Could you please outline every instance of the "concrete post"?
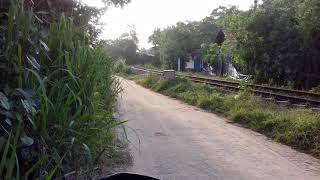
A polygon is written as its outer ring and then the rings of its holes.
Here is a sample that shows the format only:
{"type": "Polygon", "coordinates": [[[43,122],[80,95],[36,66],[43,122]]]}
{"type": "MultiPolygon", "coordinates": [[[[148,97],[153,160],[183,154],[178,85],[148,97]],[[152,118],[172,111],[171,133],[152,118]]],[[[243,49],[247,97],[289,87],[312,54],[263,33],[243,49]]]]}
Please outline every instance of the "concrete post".
{"type": "Polygon", "coordinates": [[[164,78],[170,80],[170,79],[174,79],[175,77],[175,71],[173,70],[164,70],[163,73],[164,78]]]}

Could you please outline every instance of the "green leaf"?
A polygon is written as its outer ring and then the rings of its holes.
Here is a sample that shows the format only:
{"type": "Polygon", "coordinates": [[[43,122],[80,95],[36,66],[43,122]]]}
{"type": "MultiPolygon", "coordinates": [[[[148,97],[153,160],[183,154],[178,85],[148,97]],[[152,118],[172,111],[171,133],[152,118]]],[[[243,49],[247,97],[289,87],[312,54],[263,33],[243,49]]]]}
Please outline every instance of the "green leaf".
{"type": "Polygon", "coordinates": [[[31,137],[27,136],[24,132],[21,137],[20,138],[20,139],[23,144],[23,146],[31,146],[34,142],[34,141],[31,137]]]}
{"type": "Polygon", "coordinates": [[[16,113],[15,115],[17,120],[20,121],[22,121],[22,115],[20,113],[16,113]]]}
{"type": "Polygon", "coordinates": [[[8,118],[5,119],[5,120],[8,125],[11,126],[12,126],[12,123],[10,119],[8,118]]]}
{"type": "Polygon", "coordinates": [[[0,114],[6,117],[7,118],[14,119],[13,113],[9,111],[3,110],[0,109],[0,114]]]}
{"type": "Polygon", "coordinates": [[[46,177],[45,180],[51,180],[59,167],[60,167],[63,161],[63,160],[65,157],[67,153],[68,152],[66,152],[57,164],[49,173],[46,177]]]}
{"type": "Polygon", "coordinates": [[[2,152],[2,157],[0,163],[0,179],[2,176],[2,174],[4,170],[4,166],[7,159],[7,156],[10,145],[11,133],[10,133],[8,138],[7,139],[6,145],[3,151],[2,152]]]}
{"type": "Polygon", "coordinates": [[[40,66],[37,61],[33,56],[29,55],[26,56],[29,63],[31,65],[38,71],[40,70],[40,66]]]}
{"type": "Polygon", "coordinates": [[[36,96],[35,92],[31,89],[24,89],[24,90],[20,88],[18,88],[14,90],[13,94],[17,95],[18,97],[18,93],[24,96],[24,98],[35,98],[36,96]]]}
{"type": "Polygon", "coordinates": [[[69,124],[68,128],[69,127],[70,128],[74,125],[75,121],[73,119],[69,124]]]}
{"type": "Polygon", "coordinates": [[[48,44],[44,43],[40,38],[39,42],[40,40],[40,43],[44,48],[47,52],[51,50],[50,49],[47,45],[48,44]]]}
{"type": "Polygon", "coordinates": [[[10,106],[9,101],[5,94],[4,95],[1,91],[0,94],[0,106],[9,111],[10,110],[10,106]]]}
{"type": "Polygon", "coordinates": [[[92,154],[90,149],[84,142],[83,144],[84,148],[87,154],[87,156],[90,162],[92,162],[92,154]]]}
{"type": "Polygon", "coordinates": [[[9,158],[8,165],[6,175],[6,179],[13,179],[12,175],[13,173],[13,171],[16,165],[19,165],[17,164],[16,163],[16,159],[17,157],[16,152],[17,148],[18,140],[20,136],[21,130],[21,122],[17,128],[17,131],[15,136],[14,139],[13,147],[12,147],[10,159],[9,158]]]}
{"type": "Polygon", "coordinates": [[[29,179],[28,177],[31,173],[35,171],[39,168],[41,164],[48,160],[50,157],[49,155],[45,155],[43,156],[29,169],[25,174],[23,179],[29,179]]]}
{"type": "Polygon", "coordinates": [[[26,100],[21,100],[21,102],[23,106],[27,113],[31,113],[32,111],[32,107],[28,101],[26,100]]]}

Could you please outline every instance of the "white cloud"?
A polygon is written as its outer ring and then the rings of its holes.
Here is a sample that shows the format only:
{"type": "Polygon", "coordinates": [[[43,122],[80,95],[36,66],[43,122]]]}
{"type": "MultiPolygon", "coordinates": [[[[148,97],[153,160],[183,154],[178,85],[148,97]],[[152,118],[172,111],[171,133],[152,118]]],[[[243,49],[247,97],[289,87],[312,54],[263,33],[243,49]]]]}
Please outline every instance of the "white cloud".
{"type": "MultiPolygon", "coordinates": [[[[174,24],[179,21],[196,20],[200,20],[210,14],[214,8],[216,8],[220,5],[236,5],[243,9],[248,9],[252,5],[254,0],[133,0],[130,4],[125,6],[123,9],[119,8],[110,7],[106,13],[102,18],[102,22],[106,24],[101,35],[101,39],[113,39],[119,36],[127,30],[127,25],[134,24],[140,41],[140,47],[151,47],[148,43],[148,38],[152,33],[155,28],[163,28],[174,24]]],[[[89,4],[99,6],[99,0],[83,0],[89,4]]]]}

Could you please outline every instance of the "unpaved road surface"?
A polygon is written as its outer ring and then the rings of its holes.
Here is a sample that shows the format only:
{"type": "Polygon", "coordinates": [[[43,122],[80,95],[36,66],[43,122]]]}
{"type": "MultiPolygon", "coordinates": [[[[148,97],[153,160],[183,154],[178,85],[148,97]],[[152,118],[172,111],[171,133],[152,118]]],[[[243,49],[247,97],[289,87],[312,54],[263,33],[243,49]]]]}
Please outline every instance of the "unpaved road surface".
{"type": "Polygon", "coordinates": [[[225,119],[191,106],[185,104],[181,102],[153,92],[135,84],[134,82],[122,79],[122,84],[125,89],[120,100],[119,107],[119,115],[122,120],[128,120],[126,131],[131,145],[131,150],[134,157],[134,165],[127,170],[131,172],[154,176],[162,179],[175,180],[195,179],[204,180],[208,179],[243,180],[254,180],[258,179],[269,180],[320,180],[320,164],[319,160],[305,154],[296,151],[288,147],[271,141],[264,136],[247,129],[228,123],[225,119]]]}

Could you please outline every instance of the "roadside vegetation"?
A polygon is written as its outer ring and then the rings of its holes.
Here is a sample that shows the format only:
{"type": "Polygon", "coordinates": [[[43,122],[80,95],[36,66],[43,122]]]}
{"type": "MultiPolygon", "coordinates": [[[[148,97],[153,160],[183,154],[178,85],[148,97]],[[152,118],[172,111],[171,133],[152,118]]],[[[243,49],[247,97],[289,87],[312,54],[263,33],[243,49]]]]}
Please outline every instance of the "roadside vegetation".
{"type": "Polygon", "coordinates": [[[114,71],[117,75],[126,76],[132,74],[132,72],[129,66],[127,65],[125,60],[121,58],[117,59],[114,63],[114,71]]]}
{"type": "Polygon", "coordinates": [[[197,84],[185,79],[177,78],[169,81],[154,75],[149,75],[147,76],[132,76],[132,79],[141,85],[152,90],[183,101],[190,104],[225,117],[246,127],[261,133],[277,141],[288,145],[297,149],[311,154],[317,157],[320,157],[320,112],[309,109],[284,107],[278,105],[272,102],[266,102],[259,97],[257,97],[248,92],[244,89],[237,93],[226,93],[223,89],[215,88],[202,84],[197,84]]]}
{"type": "MultiPolygon", "coordinates": [[[[37,11],[25,1],[6,1],[8,6],[1,12],[0,45],[0,150],[0,179],[30,179],[77,178],[95,177],[101,161],[112,155],[117,154],[118,140],[113,129],[122,123],[113,118],[113,113],[118,93],[121,89],[116,79],[112,76],[114,72],[114,63],[99,43],[95,43],[95,35],[90,34],[95,28],[89,25],[89,21],[93,16],[94,10],[72,1],[60,1],[57,5],[54,1],[49,5],[51,10],[58,9],[65,5],[65,14],[58,11],[51,12],[37,11]],[[86,21],[79,19],[77,10],[81,11],[82,15],[86,21]],[[68,16],[67,9],[71,10],[74,16],[68,16]],[[86,26],[82,26],[85,21],[86,26]]],[[[110,165],[113,158],[109,158],[110,162],[105,162],[110,165]]],[[[42,8],[43,3],[36,8],[42,8]]]]}

